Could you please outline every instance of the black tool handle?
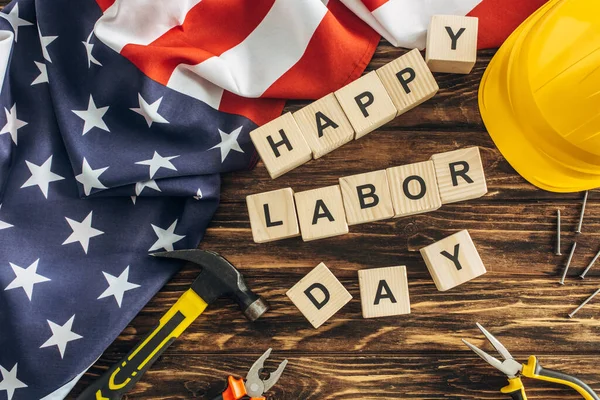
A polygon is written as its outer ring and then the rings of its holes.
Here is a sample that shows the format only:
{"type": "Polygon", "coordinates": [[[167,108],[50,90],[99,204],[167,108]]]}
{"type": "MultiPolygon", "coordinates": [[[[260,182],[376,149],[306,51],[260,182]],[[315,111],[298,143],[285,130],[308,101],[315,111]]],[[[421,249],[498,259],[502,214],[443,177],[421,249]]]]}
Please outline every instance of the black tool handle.
{"type": "Polygon", "coordinates": [[[207,305],[196,293],[189,288],[162,318],[156,328],[139,343],[124,358],[114,365],[82,393],[78,396],[77,400],[118,400],[136,384],[150,367],[183,331],[203,312],[207,305]]]}
{"type": "Polygon", "coordinates": [[[574,389],[587,400],[600,400],[600,397],[596,394],[592,388],[578,378],[572,376],[564,373],[544,368],[538,362],[535,366],[535,375],[533,378],[546,381],[558,383],[570,387],[574,389]]]}
{"type": "Polygon", "coordinates": [[[501,389],[501,392],[505,394],[509,394],[513,400],[527,400],[527,398],[522,380],[518,377],[508,378],[509,385],[501,389]]]}

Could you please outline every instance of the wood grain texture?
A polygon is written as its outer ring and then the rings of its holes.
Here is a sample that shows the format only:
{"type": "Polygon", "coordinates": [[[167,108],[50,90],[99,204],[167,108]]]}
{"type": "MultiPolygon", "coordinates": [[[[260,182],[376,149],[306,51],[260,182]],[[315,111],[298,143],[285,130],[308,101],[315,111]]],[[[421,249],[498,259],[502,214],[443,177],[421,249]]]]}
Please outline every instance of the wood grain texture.
{"type": "MultiPolygon", "coordinates": [[[[592,268],[584,281],[578,277],[600,246],[600,191],[590,192],[582,234],[575,236],[582,193],[558,194],[540,191],[521,178],[502,157],[486,133],[477,108],[477,85],[494,50],[479,51],[477,63],[470,75],[435,74],[440,90],[433,98],[360,139],[349,143],[320,159],[304,164],[273,182],[261,162],[254,170],[223,176],[222,202],[200,247],[222,253],[244,273],[250,286],[270,300],[274,310],[253,324],[246,321],[234,304],[220,299],[171,346],[127,397],[131,399],[205,399],[209,389],[222,389],[228,374],[244,375],[254,360],[272,345],[274,362],[286,357],[291,361],[280,383],[268,394],[271,400],[471,399],[507,400],[499,391],[507,380],[472,353],[459,341],[462,337],[491,352],[475,325],[478,321],[500,338],[517,359],[524,361],[531,353],[540,357],[542,365],[579,376],[596,390],[600,390],[600,377],[597,366],[600,349],[600,299],[595,299],[571,320],[566,315],[600,286],[600,264],[592,268]],[[340,177],[422,161],[434,154],[479,145],[489,191],[482,198],[446,205],[431,213],[353,226],[350,234],[307,243],[294,239],[256,245],[252,240],[245,195],[288,187],[297,192],[337,184],[340,177]],[[469,230],[489,273],[448,292],[437,292],[418,249],[462,229],[469,230]],[[355,298],[318,330],[314,330],[284,294],[319,262],[325,262],[355,298]],[[406,264],[411,298],[411,314],[365,321],[361,314],[357,270],[406,264]],[[556,208],[562,211],[564,252],[577,237],[578,245],[564,288],[556,284],[568,255],[554,256],[556,208]]],[[[111,364],[125,355],[189,286],[200,270],[187,264],[140,313],[75,388],[72,398],[111,364]]],[[[581,399],[573,390],[526,380],[530,400],[581,399]]],[[[382,41],[368,68],[370,72],[405,53],[382,41]]],[[[285,111],[295,111],[309,102],[291,102],[285,111]]]]}

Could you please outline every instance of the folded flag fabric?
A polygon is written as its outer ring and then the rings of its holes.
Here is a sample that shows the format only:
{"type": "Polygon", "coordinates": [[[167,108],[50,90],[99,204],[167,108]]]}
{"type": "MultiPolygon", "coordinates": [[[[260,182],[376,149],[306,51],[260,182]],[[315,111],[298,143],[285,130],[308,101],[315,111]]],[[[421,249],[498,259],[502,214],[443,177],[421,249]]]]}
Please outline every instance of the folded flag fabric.
{"type": "MultiPolygon", "coordinates": [[[[150,0],[15,0],[0,13],[0,399],[61,399],[147,302],[168,281],[181,265],[149,257],[148,252],[197,247],[219,202],[220,173],[249,168],[257,160],[248,134],[253,128],[280,115],[286,98],[318,98],[361,76],[381,36],[339,0],[186,0],[161,2],[150,0]]],[[[417,21],[426,20],[440,8],[407,8],[417,21]]]]}
{"type": "Polygon", "coordinates": [[[479,18],[479,32],[478,49],[499,47],[512,31],[528,16],[548,0],[340,0],[394,46],[424,49],[427,29],[432,15],[467,15],[479,18]]]}

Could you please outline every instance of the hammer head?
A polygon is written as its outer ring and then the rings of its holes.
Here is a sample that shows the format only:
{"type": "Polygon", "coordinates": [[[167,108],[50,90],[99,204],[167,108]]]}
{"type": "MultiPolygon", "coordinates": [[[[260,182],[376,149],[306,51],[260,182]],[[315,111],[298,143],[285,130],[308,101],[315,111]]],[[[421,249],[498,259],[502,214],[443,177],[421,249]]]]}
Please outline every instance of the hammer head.
{"type": "Polygon", "coordinates": [[[151,253],[152,256],[185,260],[196,264],[202,267],[201,272],[191,286],[191,287],[206,303],[210,304],[218,298],[226,296],[231,298],[238,303],[246,318],[253,322],[269,310],[269,304],[263,299],[250,290],[247,286],[241,273],[229,262],[217,253],[198,249],[191,249],[157,253],[151,253]]]}

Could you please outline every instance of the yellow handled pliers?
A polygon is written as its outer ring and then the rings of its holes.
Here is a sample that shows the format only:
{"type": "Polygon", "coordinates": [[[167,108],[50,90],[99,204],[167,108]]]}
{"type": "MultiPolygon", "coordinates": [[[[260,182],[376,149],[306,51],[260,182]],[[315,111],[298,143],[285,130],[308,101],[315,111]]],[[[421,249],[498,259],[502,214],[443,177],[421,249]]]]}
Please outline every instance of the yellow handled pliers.
{"type": "Polygon", "coordinates": [[[534,379],[556,383],[570,387],[577,391],[585,400],[600,400],[600,397],[586,384],[577,378],[563,373],[543,368],[539,363],[535,356],[530,356],[526,364],[522,364],[515,360],[502,343],[498,340],[481,325],[477,322],[477,326],[496,350],[504,359],[503,362],[490,355],[463,339],[462,341],[472,350],[484,360],[491,365],[505,374],[508,378],[509,384],[501,389],[502,393],[510,395],[513,400],[527,400],[527,398],[521,376],[534,379]]]}

